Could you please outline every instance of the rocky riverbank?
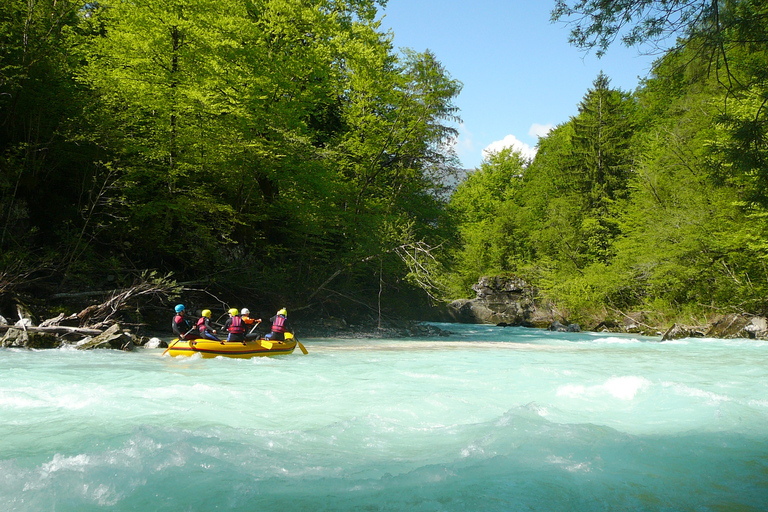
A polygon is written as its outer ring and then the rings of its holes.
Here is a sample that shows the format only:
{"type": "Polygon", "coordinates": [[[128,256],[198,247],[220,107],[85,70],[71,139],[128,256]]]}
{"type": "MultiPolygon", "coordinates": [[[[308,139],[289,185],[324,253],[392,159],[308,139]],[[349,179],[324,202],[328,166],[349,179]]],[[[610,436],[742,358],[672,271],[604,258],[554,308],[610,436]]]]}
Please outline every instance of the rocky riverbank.
{"type": "MultiPolygon", "coordinates": [[[[542,297],[537,289],[518,277],[483,276],[473,287],[476,298],[457,300],[444,307],[435,309],[429,319],[435,321],[516,326],[575,332],[583,331],[629,333],[652,337],[660,341],[689,337],[737,338],[768,339],[768,321],[765,317],[736,314],[713,315],[703,323],[660,325],[652,320],[653,316],[643,312],[623,312],[612,310],[577,323],[566,313],[542,297]]],[[[134,333],[134,325],[116,313],[137,310],[133,307],[127,308],[125,298],[136,296],[136,287],[116,294],[102,304],[85,307],[78,314],[64,314],[36,323],[36,316],[20,303],[16,305],[18,320],[12,324],[0,315],[0,347],[53,348],[68,346],[78,349],[106,348],[130,350],[138,346],[165,346],[164,337],[169,339],[171,335],[157,337],[145,331],[141,335],[134,333]]],[[[448,335],[448,333],[433,325],[410,321],[390,320],[384,323],[374,318],[349,323],[343,319],[333,317],[313,318],[306,325],[299,319],[293,324],[299,337],[411,337],[448,335]]],[[[159,318],[139,330],[146,331],[147,326],[163,323],[159,318]]],[[[156,316],[143,309],[143,317],[156,316]]]]}
{"type": "Polygon", "coordinates": [[[127,329],[123,329],[119,323],[115,323],[103,330],[88,328],[80,328],[61,326],[38,326],[28,325],[28,322],[20,321],[13,325],[0,325],[0,347],[5,348],[13,347],[42,349],[49,348],[60,348],[64,346],[70,346],[76,349],[83,350],[98,348],[109,348],[129,351],[138,346],[144,345],[150,342],[150,337],[137,336],[127,329]]]}
{"type": "Polygon", "coordinates": [[[634,312],[606,311],[604,315],[584,325],[573,323],[567,314],[542,297],[537,289],[518,277],[487,276],[481,278],[473,287],[477,297],[470,299],[460,299],[449,304],[447,308],[447,320],[463,323],[495,324],[502,326],[521,326],[563,331],[582,331],[631,333],[660,338],[659,341],[691,337],[734,338],[768,339],[768,318],[737,313],[714,315],[701,324],[687,325],[675,323],[671,325],[655,325],[646,313],[634,312]]]}

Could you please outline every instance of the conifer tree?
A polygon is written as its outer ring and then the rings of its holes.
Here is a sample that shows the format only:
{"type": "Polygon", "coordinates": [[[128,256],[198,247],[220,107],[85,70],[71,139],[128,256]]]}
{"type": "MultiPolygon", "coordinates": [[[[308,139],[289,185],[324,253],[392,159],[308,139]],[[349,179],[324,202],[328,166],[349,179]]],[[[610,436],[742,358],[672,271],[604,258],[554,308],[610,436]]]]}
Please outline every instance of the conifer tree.
{"type": "Polygon", "coordinates": [[[574,133],[572,141],[572,152],[569,164],[569,172],[574,178],[577,189],[583,194],[585,202],[584,217],[582,224],[587,253],[605,262],[610,256],[611,241],[618,235],[619,229],[615,213],[616,202],[626,197],[628,179],[631,167],[630,145],[634,128],[631,113],[632,102],[627,95],[610,87],[610,80],[601,71],[579,106],[579,114],[572,119],[574,133]]]}

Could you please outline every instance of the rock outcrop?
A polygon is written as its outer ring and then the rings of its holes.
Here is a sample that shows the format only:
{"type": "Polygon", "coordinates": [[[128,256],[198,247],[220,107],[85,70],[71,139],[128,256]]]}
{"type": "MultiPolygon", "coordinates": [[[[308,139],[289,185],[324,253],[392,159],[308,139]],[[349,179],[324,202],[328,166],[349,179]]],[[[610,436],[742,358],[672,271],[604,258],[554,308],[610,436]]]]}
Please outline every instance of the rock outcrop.
{"type": "Polygon", "coordinates": [[[663,336],[662,341],[684,338],[702,337],[713,338],[737,338],[768,339],[768,321],[765,317],[736,314],[728,314],[717,318],[704,325],[690,326],[675,324],[667,330],[663,336]]]}
{"type": "Polygon", "coordinates": [[[20,347],[40,349],[41,348],[54,348],[61,345],[61,341],[56,334],[43,332],[37,332],[23,327],[19,328],[8,329],[0,340],[0,347],[20,347]]]}
{"type": "Polygon", "coordinates": [[[707,337],[724,338],[757,338],[764,339],[768,338],[768,321],[765,317],[730,314],[718,318],[709,324],[705,334],[707,337]]]}
{"type": "MultiPolygon", "coordinates": [[[[477,298],[456,300],[448,305],[449,320],[454,322],[492,324],[503,326],[519,326],[543,328],[554,331],[569,332],[579,332],[582,328],[577,324],[571,323],[552,306],[540,297],[537,289],[518,277],[481,277],[473,287],[477,298]]],[[[585,330],[603,332],[633,333],[651,337],[659,337],[658,342],[682,338],[741,338],[768,339],[768,318],[744,314],[730,314],[717,317],[699,325],[674,324],[668,328],[656,325],[646,312],[623,312],[612,309],[603,319],[596,318],[585,330]]]]}
{"type": "Polygon", "coordinates": [[[113,348],[125,350],[131,350],[137,345],[141,345],[144,340],[138,338],[121,328],[119,324],[114,324],[104,331],[90,328],[79,328],[54,325],[42,326],[0,326],[0,333],[4,333],[0,340],[0,347],[30,348],[39,349],[56,348],[66,345],[72,345],[79,349],[104,348],[113,348]],[[81,340],[76,342],[70,340],[81,340]]]}
{"type": "Polygon", "coordinates": [[[453,321],[464,323],[500,324],[514,326],[521,326],[547,328],[556,318],[552,310],[540,303],[537,290],[522,279],[514,276],[510,277],[493,276],[495,277],[483,277],[472,287],[476,294],[476,299],[461,299],[450,303],[448,309],[453,321]]]}

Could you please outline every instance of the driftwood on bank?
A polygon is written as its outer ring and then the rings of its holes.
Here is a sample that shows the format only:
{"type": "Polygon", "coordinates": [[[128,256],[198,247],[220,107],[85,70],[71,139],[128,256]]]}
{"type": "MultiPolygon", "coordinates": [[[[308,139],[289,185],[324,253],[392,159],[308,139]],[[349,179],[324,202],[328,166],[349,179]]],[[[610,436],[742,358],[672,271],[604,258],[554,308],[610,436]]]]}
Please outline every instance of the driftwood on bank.
{"type": "MultiPolygon", "coordinates": [[[[169,276],[159,277],[153,272],[144,273],[130,288],[99,292],[102,297],[108,297],[105,301],[85,307],[78,313],[67,315],[63,314],[44,320],[35,326],[34,315],[25,309],[18,308],[19,321],[14,325],[0,325],[0,347],[54,348],[67,344],[79,349],[107,347],[128,350],[142,343],[136,336],[122,328],[118,322],[121,310],[127,310],[129,306],[134,309],[154,298],[159,298],[162,302],[166,302],[179,293],[180,287],[169,276]]],[[[86,296],[97,292],[83,292],[70,294],[58,294],[67,298],[86,296]]]]}
{"type": "Polygon", "coordinates": [[[101,334],[103,331],[99,329],[89,328],[83,328],[63,326],[18,326],[0,325],[0,333],[4,333],[11,329],[21,330],[31,332],[54,334],[76,334],[86,336],[95,336],[101,334]]]}

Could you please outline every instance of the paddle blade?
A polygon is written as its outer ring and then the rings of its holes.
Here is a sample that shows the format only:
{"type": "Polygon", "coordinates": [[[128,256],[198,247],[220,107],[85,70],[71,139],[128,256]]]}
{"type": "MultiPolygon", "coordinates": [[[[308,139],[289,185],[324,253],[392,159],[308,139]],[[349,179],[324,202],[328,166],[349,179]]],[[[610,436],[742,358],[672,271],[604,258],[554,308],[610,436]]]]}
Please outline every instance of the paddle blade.
{"type": "Polygon", "coordinates": [[[161,356],[164,356],[179,340],[177,340],[170,344],[162,354],[161,356]]]}
{"type": "Polygon", "coordinates": [[[303,354],[307,356],[308,352],[304,346],[300,341],[296,340],[299,347],[303,354]]]}
{"type": "Polygon", "coordinates": [[[263,348],[270,349],[272,349],[273,345],[273,343],[267,340],[260,340],[260,342],[259,342],[263,348]]]}

